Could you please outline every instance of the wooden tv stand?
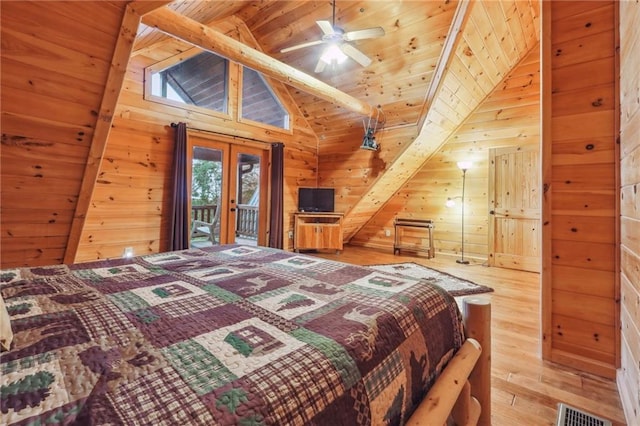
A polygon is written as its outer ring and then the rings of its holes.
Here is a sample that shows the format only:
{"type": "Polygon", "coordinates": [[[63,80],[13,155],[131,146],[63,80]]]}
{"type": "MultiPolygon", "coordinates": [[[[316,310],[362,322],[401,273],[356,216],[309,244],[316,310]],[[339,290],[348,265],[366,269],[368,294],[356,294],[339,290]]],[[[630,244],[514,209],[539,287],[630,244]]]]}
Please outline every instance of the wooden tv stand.
{"type": "Polygon", "coordinates": [[[301,212],[294,214],[294,251],[298,252],[305,249],[324,250],[335,250],[338,254],[343,248],[343,235],[342,224],[344,213],[327,213],[301,212]]]}

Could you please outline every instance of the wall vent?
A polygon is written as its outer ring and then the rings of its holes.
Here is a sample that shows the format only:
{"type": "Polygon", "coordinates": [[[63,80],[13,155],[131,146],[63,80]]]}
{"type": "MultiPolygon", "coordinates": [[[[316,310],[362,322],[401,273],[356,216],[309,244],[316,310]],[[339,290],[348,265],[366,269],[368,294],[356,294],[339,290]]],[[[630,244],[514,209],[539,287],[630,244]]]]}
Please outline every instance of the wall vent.
{"type": "Polygon", "coordinates": [[[558,403],[558,411],[557,426],[612,426],[612,423],[608,420],[596,416],[579,409],[567,405],[563,403],[558,403]]]}

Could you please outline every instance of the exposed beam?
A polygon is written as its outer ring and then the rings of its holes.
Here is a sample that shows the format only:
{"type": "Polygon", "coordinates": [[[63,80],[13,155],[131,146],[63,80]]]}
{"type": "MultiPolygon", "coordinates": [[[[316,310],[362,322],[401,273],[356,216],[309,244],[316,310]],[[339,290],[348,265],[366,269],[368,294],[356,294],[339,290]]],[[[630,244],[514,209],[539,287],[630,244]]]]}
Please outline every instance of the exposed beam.
{"type": "Polygon", "coordinates": [[[182,15],[168,8],[163,8],[148,14],[142,20],[145,25],[156,28],[160,31],[235,62],[253,69],[276,80],[354,112],[367,116],[372,115],[376,108],[336,89],[331,86],[269,56],[196,21],[182,15]]]}
{"type": "Polygon", "coordinates": [[[461,32],[467,16],[467,10],[469,6],[469,0],[461,0],[458,4],[453,19],[452,23],[444,43],[442,53],[437,63],[434,76],[428,88],[418,124],[419,127],[422,127],[426,118],[426,113],[433,102],[437,92],[440,87],[445,73],[451,60],[461,32]]]}
{"type": "Polygon", "coordinates": [[[124,80],[128,63],[140,20],[140,16],[134,9],[130,3],[125,10],[106,82],[102,100],[98,114],[81,185],[68,239],[63,262],[67,264],[74,262],[99,171],[101,165],[113,119],[114,113],[124,80]]]}
{"type": "Polygon", "coordinates": [[[173,0],[165,1],[167,0],[135,0],[129,4],[133,12],[134,12],[140,16],[143,16],[156,10],[169,4],[173,3],[173,0]]]}

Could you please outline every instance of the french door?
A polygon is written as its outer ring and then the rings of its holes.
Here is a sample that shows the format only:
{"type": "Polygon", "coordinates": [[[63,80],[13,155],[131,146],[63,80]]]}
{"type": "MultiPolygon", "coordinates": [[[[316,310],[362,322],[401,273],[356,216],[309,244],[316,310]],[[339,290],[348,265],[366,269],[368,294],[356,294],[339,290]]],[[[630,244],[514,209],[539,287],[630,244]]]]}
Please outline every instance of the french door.
{"type": "Polygon", "coordinates": [[[191,231],[190,245],[198,247],[221,244],[228,244],[236,242],[251,245],[266,245],[268,176],[268,149],[229,143],[222,141],[189,135],[188,150],[190,156],[189,163],[188,178],[190,182],[189,206],[191,231]]]}

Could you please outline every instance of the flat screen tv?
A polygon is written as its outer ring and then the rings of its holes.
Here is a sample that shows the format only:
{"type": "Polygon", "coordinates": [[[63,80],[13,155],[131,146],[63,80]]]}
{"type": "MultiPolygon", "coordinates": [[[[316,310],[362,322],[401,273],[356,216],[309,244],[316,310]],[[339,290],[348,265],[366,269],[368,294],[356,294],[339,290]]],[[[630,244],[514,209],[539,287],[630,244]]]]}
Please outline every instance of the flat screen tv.
{"type": "Polygon", "coordinates": [[[301,212],[334,212],[334,188],[299,188],[298,193],[298,210],[301,212]]]}

